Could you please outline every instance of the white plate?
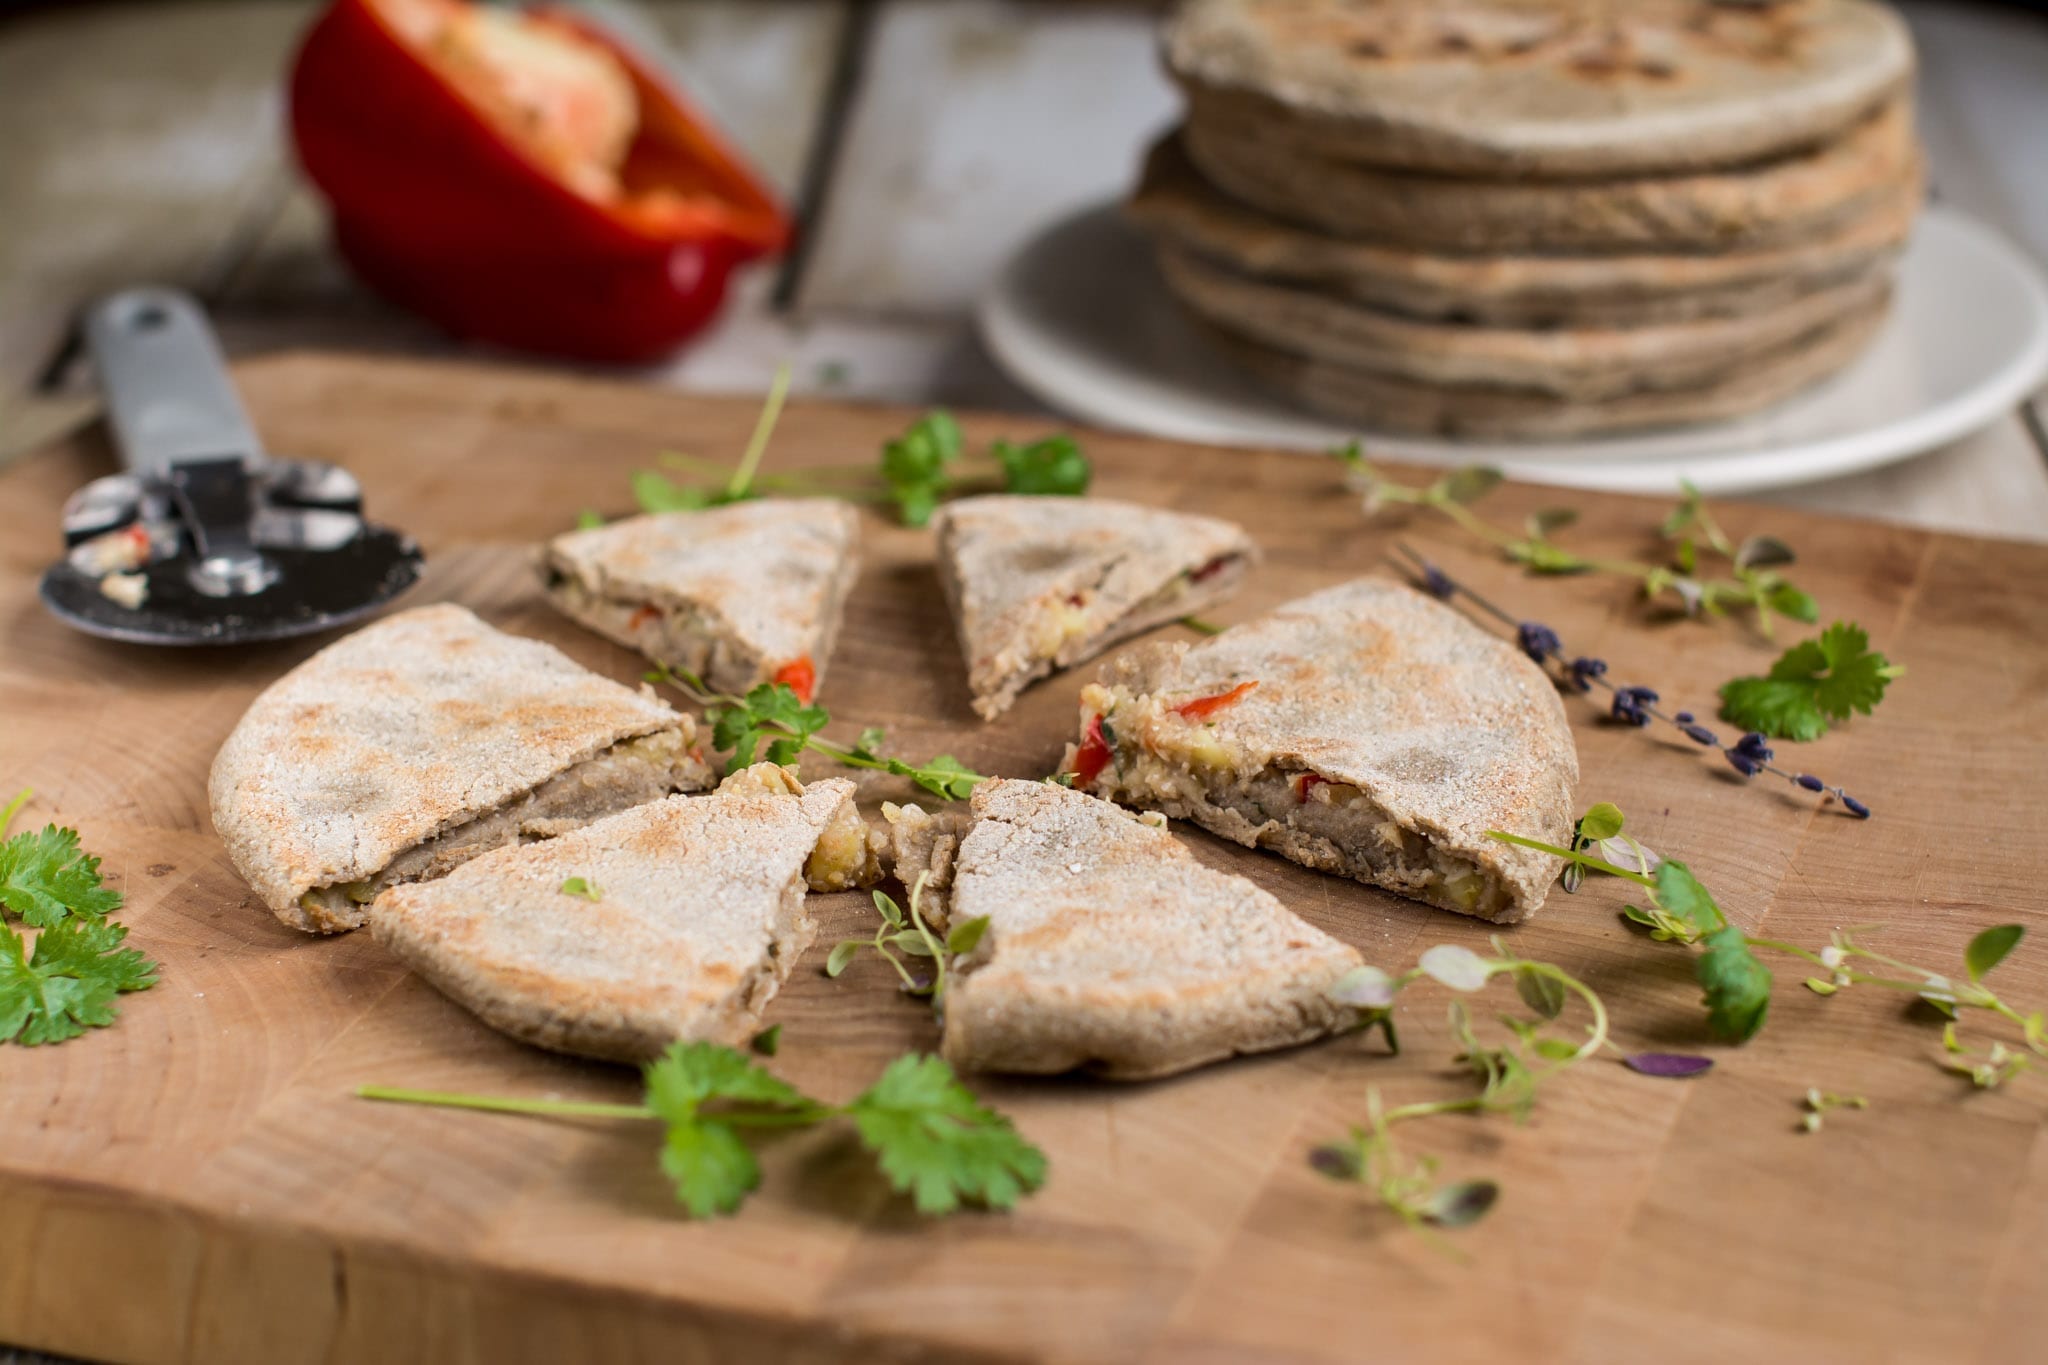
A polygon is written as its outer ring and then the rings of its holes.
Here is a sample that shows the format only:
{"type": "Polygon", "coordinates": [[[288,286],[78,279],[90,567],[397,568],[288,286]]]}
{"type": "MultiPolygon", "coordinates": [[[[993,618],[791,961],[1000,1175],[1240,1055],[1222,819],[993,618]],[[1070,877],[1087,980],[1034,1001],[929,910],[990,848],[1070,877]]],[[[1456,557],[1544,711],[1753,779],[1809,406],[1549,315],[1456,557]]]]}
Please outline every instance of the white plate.
{"type": "Polygon", "coordinates": [[[1036,237],[1012,260],[977,310],[983,340],[1012,377],[1049,404],[1080,419],[1115,429],[1207,443],[1323,448],[1361,436],[1376,456],[1430,463],[1487,463],[1527,480],[1619,491],[1668,493],[1682,476],[1710,493],[1733,493],[1819,480],[1898,461],[1954,441],[2007,414],[2048,375],[2048,291],[2032,264],[1993,232],[1956,211],[1933,206],[1923,216],[1903,262],[1895,307],[1872,346],[1851,367],[1798,397],[1746,418],[1636,435],[1563,443],[1452,442],[1356,431],[1292,410],[1250,385],[1187,326],[1156,272],[1146,243],[1104,206],[1062,221],[1036,237]]]}

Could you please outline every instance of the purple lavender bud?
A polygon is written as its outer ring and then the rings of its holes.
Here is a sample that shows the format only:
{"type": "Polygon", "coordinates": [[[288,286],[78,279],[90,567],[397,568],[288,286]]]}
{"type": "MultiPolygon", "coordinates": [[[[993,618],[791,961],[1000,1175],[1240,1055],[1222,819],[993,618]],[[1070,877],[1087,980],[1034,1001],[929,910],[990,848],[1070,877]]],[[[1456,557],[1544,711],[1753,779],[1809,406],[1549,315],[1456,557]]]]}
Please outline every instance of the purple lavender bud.
{"type": "Polygon", "coordinates": [[[1569,667],[1570,681],[1577,691],[1586,692],[1591,690],[1591,680],[1602,676],[1608,671],[1608,665],[1604,660],[1583,656],[1571,660],[1569,667]]]}
{"type": "Polygon", "coordinates": [[[1695,719],[1694,714],[1688,711],[1680,711],[1675,714],[1675,721],[1682,725],[1688,725],[1694,723],[1695,719]]]}
{"type": "Polygon", "coordinates": [[[1556,633],[1546,626],[1533,622],[1522,622],[1518,627],[1518,642],[1523,651],[1533,660],[1541,664],[1561,651],[1561,643],[1556,633]]]}
{"type": "Polygon", "coordinates": [[[1434,565],[1425,563],[1422,569],[1422,589],[1440,600],[1448,600],[1454,596],[1457,590],[1456,585],[1450,578],[1434,565]]]}
{"type": "Polygon", "coordinates": [[[1758,767],[1770,762],[1774,756],[1774,751],[1767,745],[1765,736],[1759,732],[1746,732],[1732,748],[1731,752],[1740,755],[1758,767]]]}
{"type": "Polygon", "coordinates": [[[1682,727],[1685,734],[1699,744],[1706,746],[1714,746],[1718,744],[1718,738],[1712,731],[1703,726],[1695,724],[1689,724],[1682,727]]]}
{"type": "Polygon", "coordinates": [[[1867,819],[1871,817],[1871,810],[1867,805],[1844,793],[1841,797],[1845,807],[1859,819],[1867,819]]]}
{"type": "Polygon", "coordinates": [[[1801,774],[1794,779],[1797,785],[1811,792],[1819,793],[1825,791],[1825,784],[1818,778],[1811,775],[1801,774]]]}
{"type": "Polygon", "coordinates": [[[1615,688],[1611,705],[1611,715],[1617,720],[1639,727],[1647,726],[1652,718],[1642,708],[1658,701],[1658,693],[1646,688],[1630,686],[1615,688]]]}
{"type": "Polygon", "coordinates": [[[1736,749],[1729,749],[1724,753],[1730,765],[1745,777],[1753,777],[1761,770],[1761,766],[1754,760],[1736,749]]]}
{"type": "Polygon", "coordinates": [[[1650,1053],[1638,1053],[1624,1057],[1624,1065],[1641,1074],[1669,1078],[1684,1078],[1699,1075],[1712,1068],[1714,1062],[1710,1058],[1680,1054],[1650,1053]]]}

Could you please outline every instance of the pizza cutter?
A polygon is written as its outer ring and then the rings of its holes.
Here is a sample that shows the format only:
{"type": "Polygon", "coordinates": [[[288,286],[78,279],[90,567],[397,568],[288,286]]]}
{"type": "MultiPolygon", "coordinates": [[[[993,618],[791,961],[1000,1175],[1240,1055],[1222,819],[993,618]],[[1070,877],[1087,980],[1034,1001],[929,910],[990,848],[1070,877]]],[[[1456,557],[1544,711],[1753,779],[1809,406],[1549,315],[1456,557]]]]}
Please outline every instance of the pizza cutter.
{"type": "Polygon", "coordinates": [[[422,553],[410,537],[363,520],[360,484],[333,463],[267,457],[232,386],[212,331],[196,301],[176,291],[138,288],[102,300],[87,317],[86,340],[99,372],[123,472],[92,481],[67,499],[62,516],[68,554],[43,574],[40,596],[57,617],[88,633],[124,641],[168,645],[234,644],[282,638],[327,629],[362,616],[406,590],[422,571],[422,553]]]}

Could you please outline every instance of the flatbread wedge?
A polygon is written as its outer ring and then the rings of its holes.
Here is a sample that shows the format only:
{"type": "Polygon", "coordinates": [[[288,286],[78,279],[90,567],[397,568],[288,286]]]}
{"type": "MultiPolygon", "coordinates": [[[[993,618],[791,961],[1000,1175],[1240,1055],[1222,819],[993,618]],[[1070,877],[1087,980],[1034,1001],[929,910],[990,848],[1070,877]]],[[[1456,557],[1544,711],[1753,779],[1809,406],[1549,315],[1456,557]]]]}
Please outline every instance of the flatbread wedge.
{"type": "MultiPolygon", "coordinates": [[[[1205,867],[1154,816],[1140,817],[1093,796],[1042,781],[992,780],[975,788],[965,837],[935,865],[899,858],[895,873],[913,885],[926,871],[926,897],[953,926],[985,916],[989,924],[976,945],[953,962],[943,1003],[943,1056],[961,1069],[1052,1074],[1083,1068],[1113,1079],[1135,1080],[1169,1075],[1236,1055],[1300,1044],[1355,1023],[1356,1012],[1329,999],[1331,985],[1362,962],[1358,952],[1300,919],[1248,879],[1205,867]]],[[[899,827],[920,825],[915,807],[890,812],[899,827]]]]}
{"type": "Polygon", "coordinates": [[[673,792],[704,789],[715,781],[699,749],[696,723],[652,697],[593,674],[547,644],[500,633],[460,606],[444,604],[397,613],[323,648],[261,693],[222,745],[208,783],[213,822],[242,876],[283,923],[308,932],[336,933],[360,926],[366,905],[391,886],[438,877],[486,850],[554,835],[673,792]]]}
{"type": "Polygon", "coordinates": [[[989,495],[947,503],[934,518],[940,574],[966,660],[973,708],[986,721],[1006,712],[1027,684],[1098,654],[1110,645],[1182,616],[1196,613],[1233,592],[1260,554],[1244,530],[1226,521],[1106,499],[989,495]]]}
{"type": "Polygon", "coordinates": [[[1120,802],[1192,820],[1219,835],[1450,910],[1506,924],[1535,912],[1561,865],[1556,857],[1487,838],[1493,828],[1558,845],[1570,837],[1577,753],[1556,687],[1529,658],[1443,604],[1398,584],[1366,577],[1323,590],[1199,644],[1141,646],[1110,661],[1081,696],[1082,738],[1064,760],[1078,787],[1120,802]]]}
{"type": "Polygon", "coordinates": [[[820,499],[758,499],[710,509],[639,516],[558,536],[543,549],[542,572],[548,600],[577,622],[664,665],[689,670],[721,692],[742,694],[761,682],[786,682],[808,703],[821,681],[857,571],[858,513],[844,501],[820,499]]]}
{"type": "Polygon", "coordinates": [[[379,898],[369,913],[375,938],[439,990],[500,1032],[543,1048],[622,1062],[645,1061],[678,1040],[744,1044],[816,931],[805,905],[806,885],[834,890],[854,883],[870,855],[849,780],[834,779],[803,785],[783,769],[764,763],[731,776],[711,796],[677,796],[614,815],[546,843],[487,853],[438,882],[405,886],[379,898]]]}

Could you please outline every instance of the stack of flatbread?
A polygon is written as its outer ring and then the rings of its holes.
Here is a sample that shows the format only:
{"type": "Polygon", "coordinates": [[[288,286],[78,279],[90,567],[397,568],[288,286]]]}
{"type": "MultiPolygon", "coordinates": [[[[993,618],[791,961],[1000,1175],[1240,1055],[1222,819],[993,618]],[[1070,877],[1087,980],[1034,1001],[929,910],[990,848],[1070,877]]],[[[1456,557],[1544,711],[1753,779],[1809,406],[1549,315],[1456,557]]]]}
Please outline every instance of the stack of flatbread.
{"type": "Polygon", "coordinates": [[[1165,60],[1189,98],[1186,122],[1152,149],[1129,214],[1155,243],[1167,286],[1244,371],[1307,408],[1373,429],[1551,439],[1714,419],[1762,408],[1817,382],[1857,356],[1887,311],[1891,273],[1922,196],[1922,168],[1910,111],[1913,47],[1900,19],[1870,0],[1189,0],[1165,31],[1165,60]]]}

